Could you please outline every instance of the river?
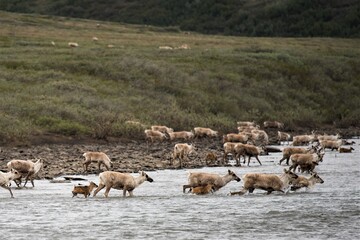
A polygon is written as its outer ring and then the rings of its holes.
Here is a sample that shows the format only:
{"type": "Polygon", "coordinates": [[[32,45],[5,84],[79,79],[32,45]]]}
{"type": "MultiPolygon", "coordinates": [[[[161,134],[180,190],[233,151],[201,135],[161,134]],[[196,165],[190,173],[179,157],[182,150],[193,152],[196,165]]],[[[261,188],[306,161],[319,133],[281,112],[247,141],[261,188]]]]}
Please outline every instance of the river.
{"type": "MultiPolygon", "coordinates": [[[[228,196],[229,192],[241,189],[243,182],[232,182],[213,194],[202,196],[182,193],[182,185],[187,184],[187,171],[199,171],[217,173],[224,175],[229,168],[240,177],[247,172],[282,173],[284,166],[278,166],[278,160],[282,157],[281,153],[273,153],[267,156],[260,156],[263,165],[259,166],[255,159],[251,160],[250,167],[217,167],[189,170],[165,170],[147,173],[155,181],[144,183],[134,190],[134,197],[122,198],[122,191],[111,189],[108,199],[103,196],[104,189],[97,196],[85,199],[82,195],[72,198],[71,192],[74,185],[81,182],[73,181],[69,183],[52,183],[47,180],[35,180],[35,188],[16,189],[12,188],[15,198],[11,199],[8,191],[0,188],[0,233],[3,239],[145,239],[292,239],[358,239],[360,235],[360,199],[359,190],[360,154],[359,139],[355,139],[354,153],[341,154],[327,150],[323,162],[315,169],[325,183],[316,185],[311,189],[303,189],[285,194],[275,192],[267,196],[264,191],[256,190],[251,194],[240,196],[228,196]]],[[[98,183],[98,175],[80,176],[98,183]]]]}

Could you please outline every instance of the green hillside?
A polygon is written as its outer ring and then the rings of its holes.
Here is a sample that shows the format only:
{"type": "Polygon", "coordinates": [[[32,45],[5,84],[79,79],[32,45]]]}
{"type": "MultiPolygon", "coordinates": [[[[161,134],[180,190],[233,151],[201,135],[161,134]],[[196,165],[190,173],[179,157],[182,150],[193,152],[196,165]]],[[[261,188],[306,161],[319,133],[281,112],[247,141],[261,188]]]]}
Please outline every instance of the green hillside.
{"type": "Polygon", "coordinates": [[[360,1],[356,0],[179,0],[89,0],[1,0],[0,5],[0,10],[28,13],[35,13],[47,15],[53,15],[129,23],[153,25],[158,26],[172,26],[183,31],[193,31],[210,34],[219,34],[243,36],[272,36],[295,37],[312,37],[316,36],[325,37],[360,37],[360,1]]]}
{"type": "Polygon", "coordinates": [[[146,125],[161,124],[170,126],[177,130],[189,130],[196,126],[212,127],[223,132],[236,131],[236,120],[254,120],[260,123],[265,120],[278,120],[284,122],[287,130],[299,127],[320,128],[326,125],[338,127],[360,126],[360,52],[359,39],[316,38],[259,38],[219,36],[173,32],[171,28],[161,28],[57,17],[29,15],[0,12],[0,107],[0,138],[2,142],[25,141],[32,135],[49,133],[70,136],[88,136],[96,138],[119,137],[143,138],[143,128],[125,124],[125,120],[136,120],[146,125]],[[78,42],[79,48],[68,47],[68,42],[78,42]],[[159,46],[171,46],[173,50],[159,49],[159,46]],[[176,49],[186,43],[190,49],[176,49]],[[93,37],[97,37],[99,41],[93,41],[93,37]]]}

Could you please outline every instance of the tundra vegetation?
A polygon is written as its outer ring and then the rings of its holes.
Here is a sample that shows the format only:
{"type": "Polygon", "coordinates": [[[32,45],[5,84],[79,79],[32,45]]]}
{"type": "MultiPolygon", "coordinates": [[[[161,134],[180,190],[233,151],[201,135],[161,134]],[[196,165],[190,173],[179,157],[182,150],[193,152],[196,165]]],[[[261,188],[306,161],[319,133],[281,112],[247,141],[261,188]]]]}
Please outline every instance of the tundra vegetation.
{"type": "Polygon", "coordinates": [[[312,37],[316,36],[333,37],[359,37],[360,29],[359,9],[360,5],[359,0],[279,0],[275,1],[263,0],[228,0],[224,1],[218,0],[195,1],[191,0],[182,1],[176,0],[150,0],[144,1],[140,0],[122,1],[117,0],[97,1],[93,0],[83,1],[57,0],[1,0],[0,9],[10,11],[56,15],[81,18],[88,18],[150,25],[167,26],[168,31],[194,31],[211,34],[222,34],[248,36],[281,36],[285,37],[296,36],[312,37]]]}
{"type": "Polygon", "coordinates": [[[236,131],[236,121],[249,120],[260,123],[275,118],[285,124],[283,131],[290,131],[299,126],[316,130],[324,126],[340,128],[360,126],[360,94],[360,52],[358,39],[323,38],[258,38],[202,35],[195,33],[170,32],[165,28],[66,18],[1,12],[0,19],[0,106],[0,135],[1,143],[28,143],[37,139],[40,134],[54,134],[101,139],[117,138],[144,139],[144,130],[154,124],[163,124],[179,131],[201,126],[213,129],[222,134],[236,131]],[[161,50],[159,46],[168,45],[174,47],[188,44],[189,49],[161,50]],[[68,47],[68,42],[76,42],[79,46],[75,48],[68,47]],[[142,124],[126,124],[126,121],[137,121],[142,124]],[[93,42],[92,36],[97,36],[100,41],[93,42]]]}

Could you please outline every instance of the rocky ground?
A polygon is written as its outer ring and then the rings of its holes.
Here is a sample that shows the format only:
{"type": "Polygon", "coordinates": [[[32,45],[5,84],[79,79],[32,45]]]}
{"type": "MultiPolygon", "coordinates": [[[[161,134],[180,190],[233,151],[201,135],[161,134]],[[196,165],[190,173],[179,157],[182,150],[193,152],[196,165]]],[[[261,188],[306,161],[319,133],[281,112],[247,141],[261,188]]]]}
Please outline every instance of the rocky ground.
{"type": "MultiPolygon", "coordinates": [[[[144,141],[125,141],[127,142],[109,143],[105,143],[101,142],[97,143],[75,144],[46,144],[26,146],[8,147],[2,147],[0,155],[0,170],[7,171],[6,163],[13,159],[33,159],[40,158],[45,160],[44,167],[37,177],[50,179],[62,175],[85,174],[82,163],[84,160],[83,153],[87,151],[100,151],[106,153],[111,159],[113,163],[113,170],[124,172],[136,172],[140,170],[148,171],[177,168],[179,164],[177,160],[173,165],[169,165],[173,148],[175,142],[168,142],[148,144],[144,141]]],[[[217,139],[201,139],[192,141],[197,147],[197,154],[193,156],[194,160],[188,162],[185,166],[191,168],[201,167],[205,165],[205,158],[208,152],[213,151],[220,159],[221,153],[221,141],[217,139]]],[[[94,174],[98,172],[96,163],[91,163],[88,172],[94,174]]],[[[104,165],[101,170],[105,170],[104,165]]]]}
{"type": "MultiPolygon", "coordinates": [[[[112,170],[124,172],[136,172],[140,170],[148,171],[178,168],[179,164],[177,160],[174,165],[170,165],[170,160],[172,156],[173,147],[176,142],[168,142],[148,144],[143,140],[112,139],[109,141],[97,141],[90,139],[82,139],[66,138],[52,135],[48,136],[36,136],[30,144],[14,146],[8,145],[1,147],[0,152],[0,170],[7,171],[6,163],[13,159],[33,159],[40,158],[46,160],[42,171],[38,174],[38,178],[45,178],[49,179],[63,175],[69,175],[84,174],[82,163],[84,159],[83,153],[87,151],[101,151],[106,153],[111,159],[114,165],[112,170]]],[[[187,162],[185,167],[190,168],[198,168],[206,165],[206,157],[209,152],[215,153],[218,158],[218,162],[211,163],[211,166],[218,166],[219,161],[222,157],[222,140],[220,137],[209,139],[205,138],[192,140],[197,149],[197,153],[193,160],[187,162]]],[[[268,131],[271,145],[276,143],[276,134],[277,130],[268,131]]],[[[96,163],[90,164],[88,173],[94,174],[98,172],[96,163]]],[[[346,137],[353,136],[359,136],[359,132],[348,131],[343,133],[346,137]]],[[[332,131],[331,134],[340,131],[332,131]]],[[[103,171],[106,168],[102,167],[103,171]]]]}

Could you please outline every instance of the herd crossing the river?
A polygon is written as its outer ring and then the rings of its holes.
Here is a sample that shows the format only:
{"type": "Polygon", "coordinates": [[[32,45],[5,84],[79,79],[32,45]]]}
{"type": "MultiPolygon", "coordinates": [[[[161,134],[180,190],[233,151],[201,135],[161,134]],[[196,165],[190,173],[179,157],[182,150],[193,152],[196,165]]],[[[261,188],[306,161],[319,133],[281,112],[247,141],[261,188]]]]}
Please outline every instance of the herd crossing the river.
{"type": "MultiPolygon", "coordinates": [[[[291,137],[289,133],[279,131],[284,128],[284,124],[277,121],[267,121],[263,123],[264,129],[260,129],[260,126],[253,122],[237,122],[238,133],[228,133],[223,135],[223,154],[220,159],[213,153],[208,153],[206,161],[219,161],[219,166],[227,166],[230,156],[235,162],[235,167],[241,167],[241,157],[245,165],[247,156],[249,168],[251,156],[255,158],[260,165],[262,164],[259,157],[267,151],[266,147],[269,143],[269,138],[266,130],[270,128],[277,129],[279,144],[289,145],[282,149],[283,156],[279,161],[279,167],[285,161],[289,168],[284,168],[282,174],[248,172],[240,178],[234,171],[229,170],[224,175],[202,172],[189,172],[187,184],[183,185],[183,192],[199,195],[214,193],[232,181],[242,182],[243,186],[239,192],[232,192],[228,195],[242,195],[246,193],[251,193],[256,189],[264,190],[268,194],[277,191],[284,193],[314,186],[317,183],[324,183],[324,181],[315,170],[324,159],[326,149],[335,150],[341,153],[350,153],[356,149],[352,147],[346,147],[342,146],[355,144],[342,139],[339,135],[317,134],[313,131],[310,135],[299,135],[291,137]],[[298,175],[307,173],[309,177],[298,175]]],[[[82,163],[85,175],[88,171],[88,166],[92,163],[97,163],[99,173],[103,165],[107,170],[99,174],[99,184],[92,182],[87,185],[75,185],[72,190],[73,197],[82,194],[86,199],[94,191],[93,198],[105,187],[104,197],[108,197],[110,189],[123,190],[123,196],[133,196],[133,190],[146,181],[151,182],[155,181],[145,171],[140,171],[138,177],[127,173],[111,171],[113,164],[109,156],[103,152],[85,152],[83,155],[84,159],[82,163]]],[[[179,168],[183,168],[185,162],[192,160],[191,155],[196,154],[196,147],[190,142],[195,138],[219,138],[219,132],[209,128],[196,127],[191,131],[179,131],[175,132],[171,127],[157,125],[143,131],[148,144],[153,144],[159,141],[184,141],[174,144],[170,165],[177,164],[179,168]]],[[[20,188],[25,187],[29,180],[35,188],[34,180],[46,161],[42,159],[26,160],[12,159],[7,164],[8,172],[0,172],[0,186],[10,192],[10,197],[14,197],[11,188],[12,181],[20,188]],[[26,182],[21,187],[22,179],[26,182]]],[[[129,124],[141,124],[130,120],[129,124]]]]}

